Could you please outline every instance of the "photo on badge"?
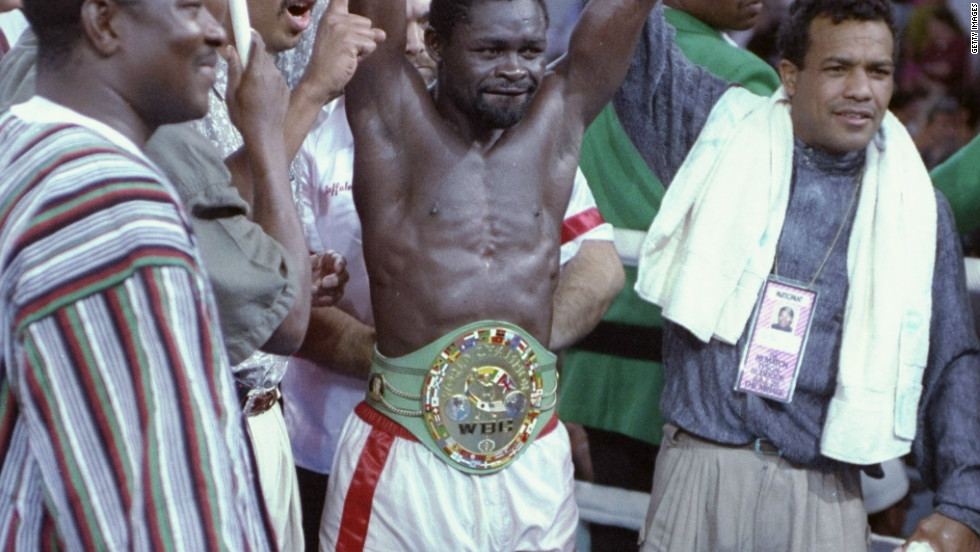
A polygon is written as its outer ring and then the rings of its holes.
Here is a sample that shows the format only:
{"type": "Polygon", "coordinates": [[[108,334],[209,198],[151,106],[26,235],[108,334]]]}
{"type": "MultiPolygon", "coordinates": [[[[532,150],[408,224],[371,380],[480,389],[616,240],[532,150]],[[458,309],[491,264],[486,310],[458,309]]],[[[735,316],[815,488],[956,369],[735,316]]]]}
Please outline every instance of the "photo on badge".
{"type": "Polygon", "coordinates": [[[790,281],[771,277],[765,284],[750,326],[750,331],[744,350],[735,388],[736,391],[749,393],[782,402],[791,402],[801,364],[817,295],[815,291],[790,281]]]}

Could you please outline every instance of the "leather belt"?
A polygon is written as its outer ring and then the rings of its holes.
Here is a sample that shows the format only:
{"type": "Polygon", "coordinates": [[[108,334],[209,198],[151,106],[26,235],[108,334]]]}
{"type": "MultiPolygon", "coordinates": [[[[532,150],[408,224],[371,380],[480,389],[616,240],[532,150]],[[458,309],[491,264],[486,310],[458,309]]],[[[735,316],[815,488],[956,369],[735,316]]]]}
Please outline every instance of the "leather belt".
{"type": "Polygon", "coordinates": [[[762,455],[767,455],[782,456],[782,451],[770,440],[763,438],[758,438],[745,444],[740,445],[736,445],[721,443],[693,434],[679,427],[674,437],[685,436],[696,441],[713,446],[732,449],[749,450],[762,455]]]}
{"type": "Polygon", "coordinates": [[[248,417],[259,415],[269,410],[276,405],[280,397],[280,393],[278,387],[266,389],[250,389],[236,382],[236,387],[241,403],[243,414],[248,417]]]}

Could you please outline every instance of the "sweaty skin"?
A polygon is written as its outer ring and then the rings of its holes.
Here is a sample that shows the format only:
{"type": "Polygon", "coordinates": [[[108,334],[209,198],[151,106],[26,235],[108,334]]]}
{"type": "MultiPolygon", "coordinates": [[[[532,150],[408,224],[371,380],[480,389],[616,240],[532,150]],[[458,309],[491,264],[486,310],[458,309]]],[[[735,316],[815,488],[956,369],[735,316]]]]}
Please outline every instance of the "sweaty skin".
{"type": "Polygon", "coordinates": [[[439,70],[433,102],[416,70],[404,59],[405,12],[385,2],[351,1],[351,12],[366,15],[389,37],[360,67],[347,89],[349,118],[355,138],[354,198],[363,226],[365,259],[370,278],[379,352],[387,356],[403,356],[464,324],[483,319],[499,319],[519,325],[544,344],[549,342],[552,317],[552,299],[559,272],[559,250],[562,219],[568,202],[584,129],[611,97],[625,73],[640,30],[654,0],[602,0],[589,3],[571,40],[568,57],[552,71],[545,73],[546,19],[537,0],[480,1],[471,8],[469,22],[457,23],[447,41],[427,31],[426,39],[439,70]]]}

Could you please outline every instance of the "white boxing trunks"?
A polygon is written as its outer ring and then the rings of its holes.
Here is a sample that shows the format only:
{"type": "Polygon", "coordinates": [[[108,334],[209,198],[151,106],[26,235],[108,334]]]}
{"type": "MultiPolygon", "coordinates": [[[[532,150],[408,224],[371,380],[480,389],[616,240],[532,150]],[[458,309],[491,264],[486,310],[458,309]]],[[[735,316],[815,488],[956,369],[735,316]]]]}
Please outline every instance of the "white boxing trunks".
{"type": "Polygon", "coordinates": [[[409,431],[362,402],[348,418],[341,436],[341,445],[333,463],[320,531],[320,550],[341,552],[362,551],[380,552],[403,551],[432,552],[446,550],[464,552],[573,551],[579,512],[574,497],[573,471],[568,434],[556,418],[527,449],[505,469],[491,474],[471,475],[454,468],[423,445],[409,431]]]}

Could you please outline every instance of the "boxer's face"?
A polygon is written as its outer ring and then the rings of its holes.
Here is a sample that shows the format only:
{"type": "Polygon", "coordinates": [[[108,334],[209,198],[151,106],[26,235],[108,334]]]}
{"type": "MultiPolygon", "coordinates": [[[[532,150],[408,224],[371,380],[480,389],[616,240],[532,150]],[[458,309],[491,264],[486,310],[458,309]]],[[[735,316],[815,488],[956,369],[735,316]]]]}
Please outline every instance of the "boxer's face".
{"type": "Polygon", "coordinates": [[[448,94],[457,106],[479,124],[488,128],[507,128],[513,126],[523,118],[545,72],[546,62],[545,56],[547,21],[542,5],[536,0],[490,0],[474,4],[469,11],[469,21],[457,24],[446,43],[430,43],[439,64],[440,93],[448,94]]]}

